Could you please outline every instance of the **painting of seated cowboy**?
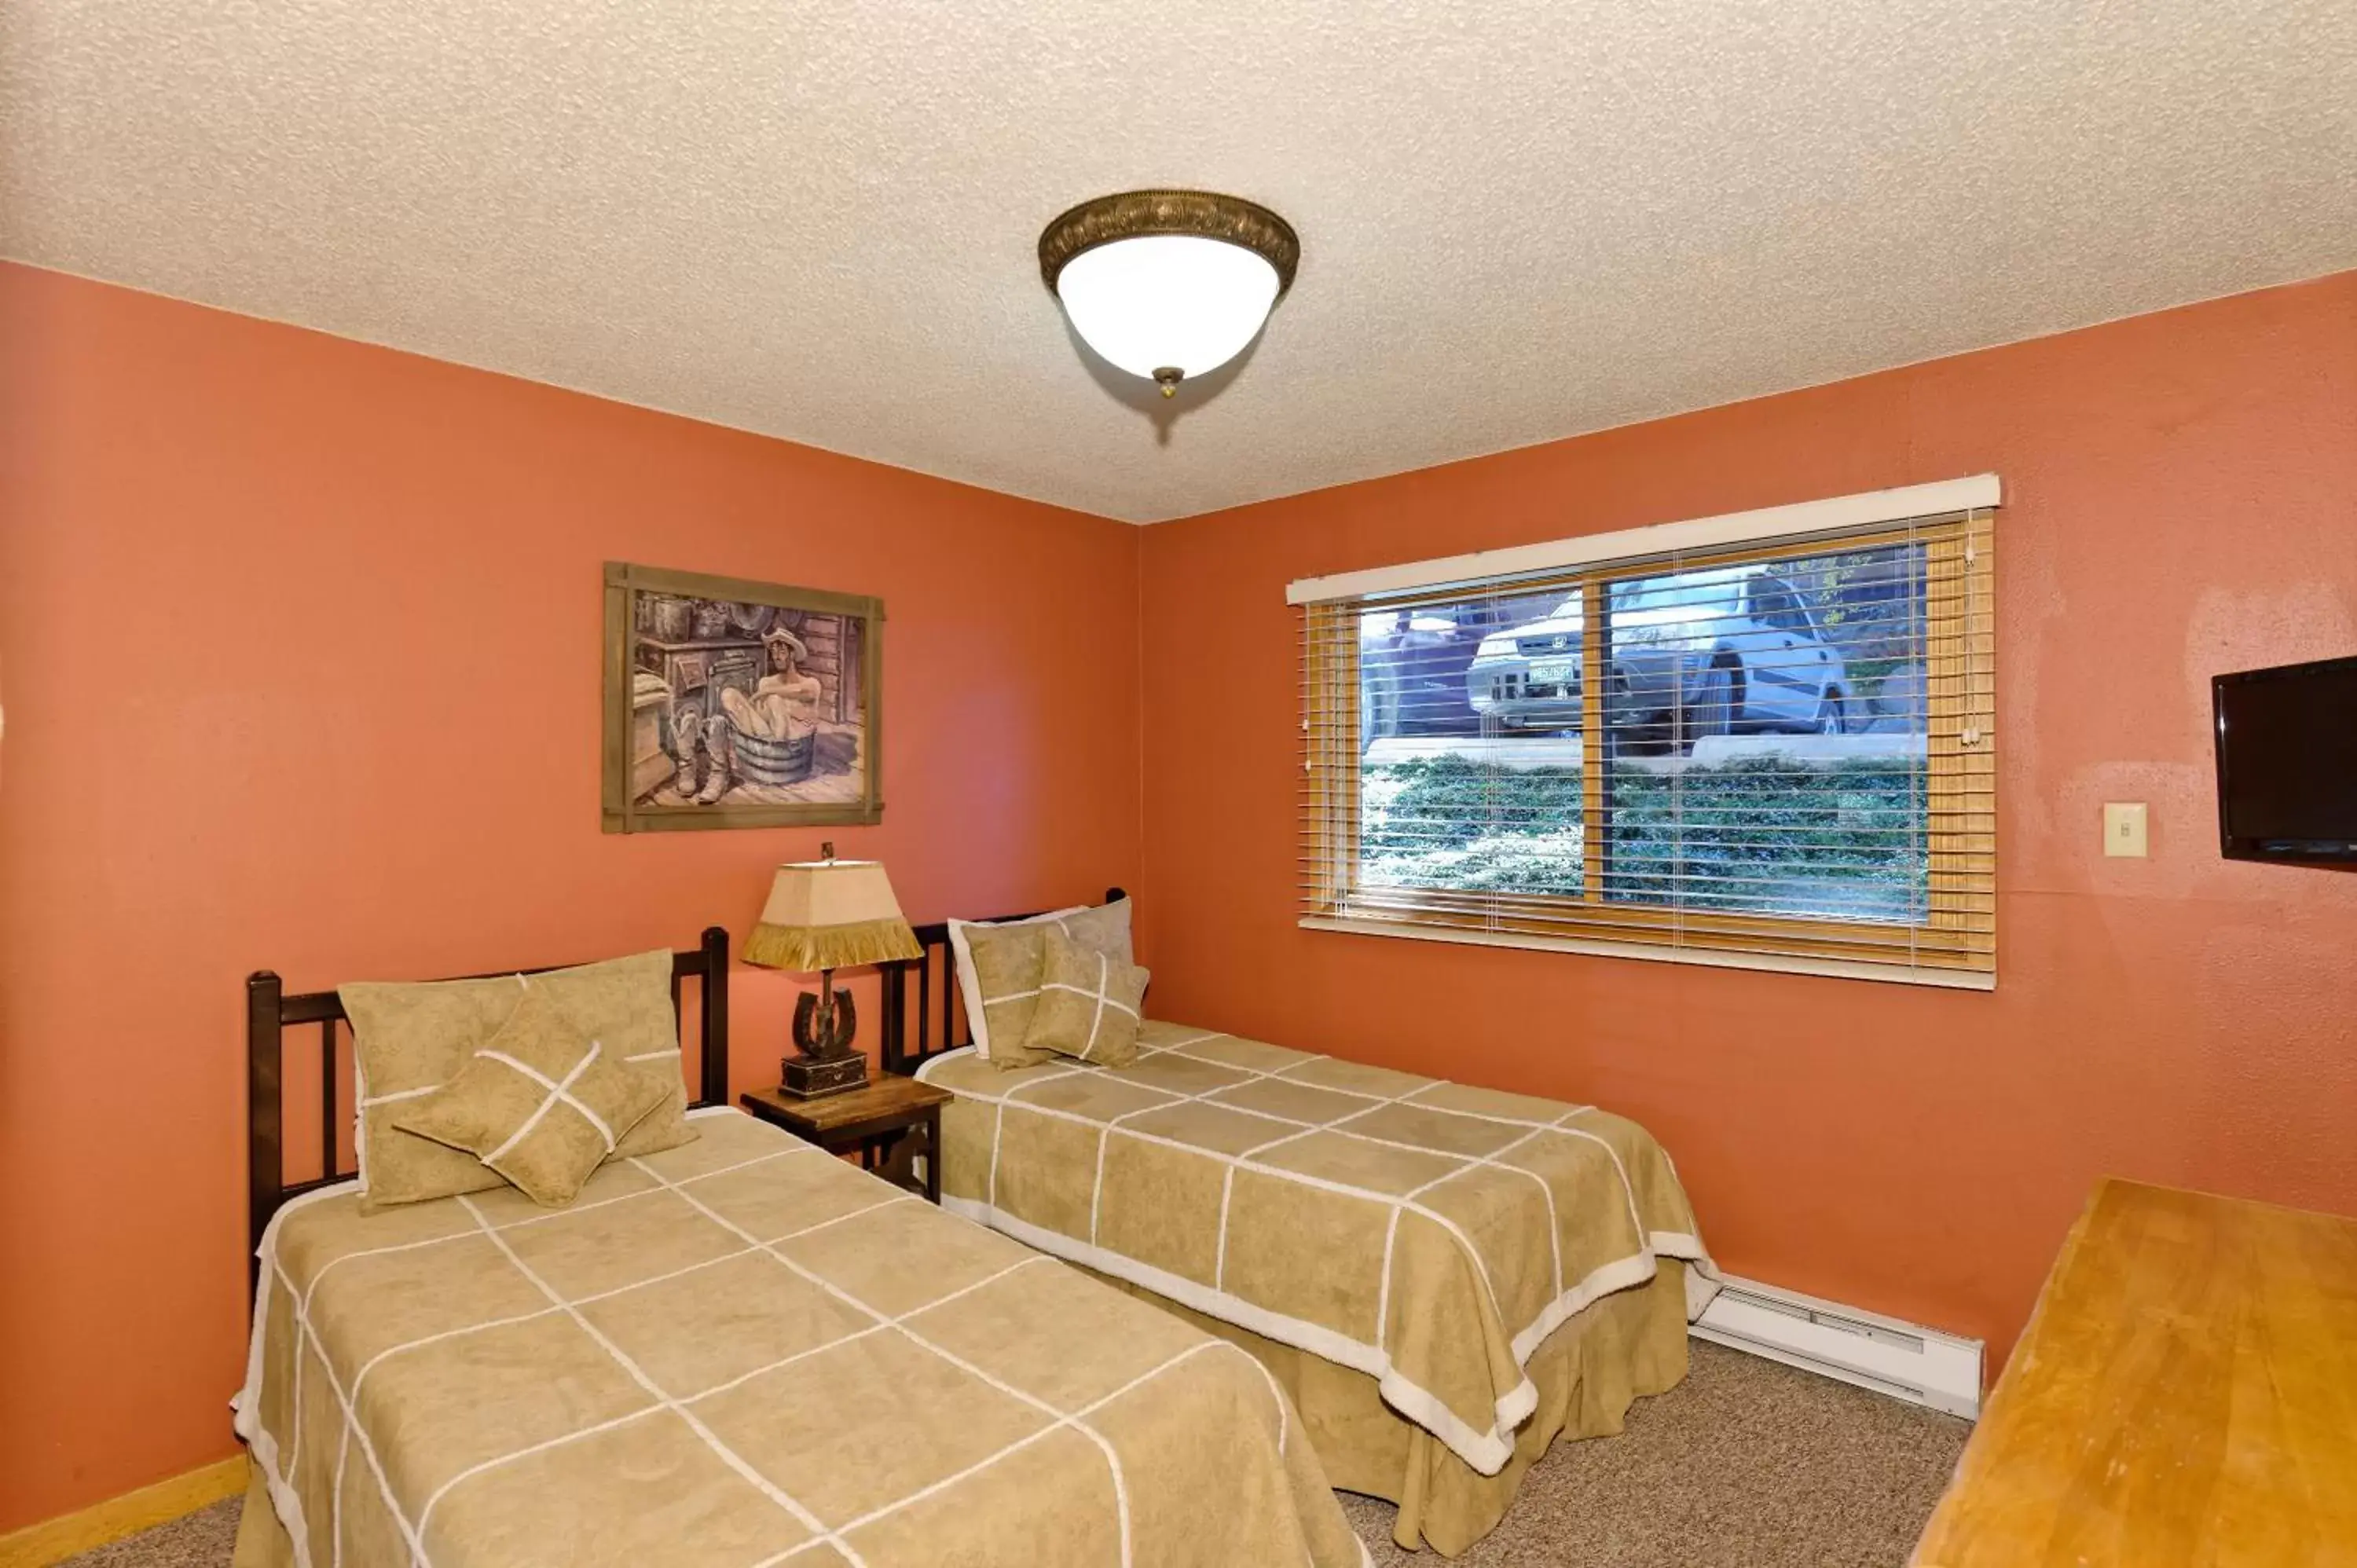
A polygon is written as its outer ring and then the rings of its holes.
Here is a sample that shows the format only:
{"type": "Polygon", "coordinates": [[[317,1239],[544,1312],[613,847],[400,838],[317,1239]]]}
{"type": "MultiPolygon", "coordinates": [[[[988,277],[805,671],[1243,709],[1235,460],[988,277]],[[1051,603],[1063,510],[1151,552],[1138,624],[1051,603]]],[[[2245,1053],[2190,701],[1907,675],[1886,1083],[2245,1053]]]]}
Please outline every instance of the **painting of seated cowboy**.
{"type": "Polygon", "coordinates": [[[607,671],[603,816],[607,831],[871,822],[880,820],[877,750],[880,686],[881,601],[850,595],[612,563],[606,567],[607,671]]]}

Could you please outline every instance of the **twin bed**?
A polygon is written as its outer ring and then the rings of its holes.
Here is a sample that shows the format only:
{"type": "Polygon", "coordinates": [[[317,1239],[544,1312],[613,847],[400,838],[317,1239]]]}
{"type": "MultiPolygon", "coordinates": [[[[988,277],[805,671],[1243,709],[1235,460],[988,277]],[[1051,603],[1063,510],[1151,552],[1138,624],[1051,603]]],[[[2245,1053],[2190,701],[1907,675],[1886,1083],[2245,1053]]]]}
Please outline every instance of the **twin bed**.
{"type": "Polygon", "coordinates": [[[289,997],[259,974],[249,996],[255,1325],[238,1422],[255,1465],[238,1568],[339,1563],[1083,1564],[1362,1563],[1331,1487],[1398,1501],[1400,1541],[1458,1552],[1497,1522],[1527,1466],[1557,1434],[1614,1432],[1629,1402],[1683,1376],[1689,1295],[1698,1308],[1708,1264],[1670,1162],[1641,1128],[1601,1112],[1381,1070],[1159,1023],[1146,1026],[1137,1060],[1119,1069],[1049,1063],[1007,1073],[963,1048],[946,929],[920,928],[924,958],[886,968],[885,1063],[952,1090],[939,1150],[942,1208],[726,1108],[726,935],[673,957],[672,1004],[695,990],[694,1143],[601,1165],[568,1207],[543,1208],[507,1187],[364,1213],[339,1155],[335,993],[289,997]],[[320,1028],[323,1142],[318,1179],[284,1180],[282,1039],[298,1025],[320,1028]]]}
{"type": "Polygon", "coordinates": [[[1640,1125],[1601,1111],[1398,1072],[1158,1020],[1141,1025],[1135,1060],[1111,1069],[1060,1058],[1011,1069],[980,1058],[946,1001],[956,991],[952,944],[926,929],[924,959],[910,965],[920,1006],[888,1006],[885,1065],[954,1092],[942,1117],[942,1207],[1088,1270],[1248,1350],[1288,1389],[1334,1486],[1396,1502],[1399,1543],[1459,1553],[1497,1524],[1534,1461],[1558,1437],[1615,1434],[1631,1400],[1672,1387],[1686,1370],[1686,1325],[1716,1294],[1716,1274],[1669,1156],[1640,1125]]]}

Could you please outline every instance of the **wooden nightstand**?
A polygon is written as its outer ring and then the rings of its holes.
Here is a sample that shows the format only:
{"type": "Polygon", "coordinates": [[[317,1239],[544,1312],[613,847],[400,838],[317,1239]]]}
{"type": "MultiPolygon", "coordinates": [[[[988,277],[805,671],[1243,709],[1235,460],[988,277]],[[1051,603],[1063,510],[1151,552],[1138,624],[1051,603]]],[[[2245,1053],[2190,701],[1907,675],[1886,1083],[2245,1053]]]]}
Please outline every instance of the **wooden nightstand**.
{"type": "Polygon", "coordinates": [[[832,1153],[858,1152],[862,1167],[939,1204],[940,1198],[940,1107],[953,1098],[952,1094],[911,1078],[884,1073],[861,1089],[812,1099],[799,1099],[773,1087],[749,1090],[739,1096],[744,1110],[832,1153]],[[922,1156],[922,1177],[915,1175],[915,1162],[922,1156]]]}

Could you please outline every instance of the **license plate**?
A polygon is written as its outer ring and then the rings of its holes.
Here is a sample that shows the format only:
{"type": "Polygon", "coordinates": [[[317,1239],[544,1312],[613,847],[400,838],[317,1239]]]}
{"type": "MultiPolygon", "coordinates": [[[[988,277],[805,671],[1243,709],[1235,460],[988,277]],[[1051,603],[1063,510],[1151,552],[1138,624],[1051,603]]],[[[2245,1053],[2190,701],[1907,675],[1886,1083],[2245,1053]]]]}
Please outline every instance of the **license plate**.
{"type": "Polygon", "coordinates": [[[1527,678],[1532,684],[1563,686],[1577,679],[1578,664],[1577,660],[1535,660],[1531,662],[1527,678]]]}

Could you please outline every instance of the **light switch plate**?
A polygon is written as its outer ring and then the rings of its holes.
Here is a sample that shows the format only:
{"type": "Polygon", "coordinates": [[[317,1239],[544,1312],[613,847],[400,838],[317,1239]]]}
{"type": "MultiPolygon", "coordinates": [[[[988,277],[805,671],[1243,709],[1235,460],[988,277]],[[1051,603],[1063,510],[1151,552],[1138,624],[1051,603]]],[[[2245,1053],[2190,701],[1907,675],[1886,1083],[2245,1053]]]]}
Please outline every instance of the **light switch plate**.
{"type": "Polygon", "coordinates": [[[2147,808],[2144,802],[2105,802],[2103,808],[2104,850],[2107,857],[2146,857],[2147,854],[2147,808]]]}

